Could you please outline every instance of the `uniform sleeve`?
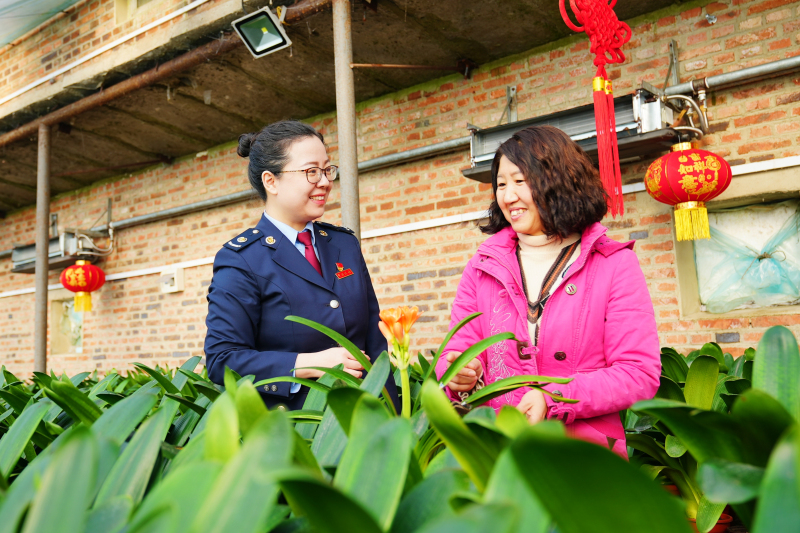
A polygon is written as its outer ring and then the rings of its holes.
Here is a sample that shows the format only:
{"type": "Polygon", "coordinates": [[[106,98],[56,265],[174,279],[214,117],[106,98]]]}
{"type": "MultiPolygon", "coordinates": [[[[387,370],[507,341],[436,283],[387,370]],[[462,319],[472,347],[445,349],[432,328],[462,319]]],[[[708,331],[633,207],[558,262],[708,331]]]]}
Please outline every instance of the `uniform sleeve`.
{"type": "MultiPolygon", "coordinates": [[[[255,381],[281,376],[291,376],[298,354],[294,352],[262,351],[255,350],[257,334],[261,318],[261,287],[244,260],[234,251],[223,248],[215,258],[212,281],[209,288],[208,299],[207,331],[204,348],[209,377],[214,383],[223,384],[225,367],[229,367],[241,375],[255,375],[255,381]]],[[[260,392],[282,397],[290,397],[290,383],[275,383],[275,390],[263,388],[260,392]]]]}
{"type": "Polygon", "coordinates": [[[573,380],[568,384],[549,384],[543,387],[550,392],[559,391],[563,397],[580,400],[577,404],[560,403],[545,395],[548,407],[547,418],[559,418],[570,424],[574,419],[591,418],[625,410],[638,401],[652,398],[658,389],[661,366],[659,342],[653,308],[646,282],[635,253],[626,250],[616,253],[622,256],[614,272],[606,310],[604,338],[604,350],[607,367],[590,372],[572,375],[573,380]]]}
{"type": "MultiPolygon", "coordinates": [[[[366,347],[365,351],[373,363],[382,353],[388,349],[388,345],[378,326],[380,319],[379,315],[380,311],[379,305],[363,254],[359,253],[361,260],[361,268],[363,275],[367,295],[368,305],[368,318],[369,324],[367,330],[366,347]]],[[[396,412],[400,413],[401,407],[396,384],[391,373],[386,383],[386,388],[395,407],[396,412]]]]}
{"type": "MultiPolygon", "coordinates": [[[[455,298],[452,307],[450,325],[451,329],[467,316],[478,311],[477,300],[477,271],[470,260],[465,268],[458,286],[455,298]]],[[[463,352],[468,348],[485,338],[481,330],[482,316],[472,320],[464,326],[452,337],[436,367],[436,375],[440,379],[450,365],[443,355],[449,352],[463,352]]],[[[476,357],[481,363],[485,375],[486,366],[485,352],[476,357]]],[[[460,400],[458,395],[446,387],[445,389],[451,399],[460,400]]]]}

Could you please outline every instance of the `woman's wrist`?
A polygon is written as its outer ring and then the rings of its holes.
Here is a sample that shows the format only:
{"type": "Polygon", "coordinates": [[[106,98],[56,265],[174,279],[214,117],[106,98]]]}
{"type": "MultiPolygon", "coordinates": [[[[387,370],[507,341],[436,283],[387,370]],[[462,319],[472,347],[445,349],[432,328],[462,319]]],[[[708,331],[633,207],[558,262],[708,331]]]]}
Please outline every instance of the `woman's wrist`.
{"type": "Polygon", "coordinates": [[[295,377],[307,379],[313,379],[319,377],[320,371],[303,367],[316,366],[311,359],[316,354],[310,353],[298,353],[295,364],[295,377]]]}

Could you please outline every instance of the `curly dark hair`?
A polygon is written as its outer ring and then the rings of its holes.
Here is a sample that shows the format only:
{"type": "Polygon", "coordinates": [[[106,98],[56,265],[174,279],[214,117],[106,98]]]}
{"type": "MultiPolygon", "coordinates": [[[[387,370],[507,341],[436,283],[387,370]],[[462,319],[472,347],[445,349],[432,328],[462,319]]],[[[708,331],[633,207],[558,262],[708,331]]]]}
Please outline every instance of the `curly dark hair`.
{"type": "Polygon", "coordinates": [[[493,194],[489,222],[480,228],[483,233],[494,234],[510,225],[497,203],[497,177],[500,158],[504,156],[521,170],[531,190],[545,233],[548,237],[558,236],[563,239],[574,233],[580,234],[591,225],[602,220],[608,209],[607,196],[597,171],[584,151],[563,131],[552,126],[531,126],[516,133],[499,147],[493,160],[491,170],[493,194]]]}

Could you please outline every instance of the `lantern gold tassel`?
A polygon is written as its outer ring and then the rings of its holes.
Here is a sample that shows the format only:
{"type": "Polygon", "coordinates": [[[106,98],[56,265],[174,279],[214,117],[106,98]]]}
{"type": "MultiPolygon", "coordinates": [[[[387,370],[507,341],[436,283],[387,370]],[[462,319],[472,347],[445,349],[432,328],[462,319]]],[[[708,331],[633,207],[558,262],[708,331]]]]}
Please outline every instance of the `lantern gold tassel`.
{"type": "Polygon", "coordinates": [[[707,211],[704,202],[683,202],[675,205],[675,218],[676,236],[678,241],[705,239],[710,239],[710,232],[707,211]]]}
{"type": "Polygon", "coordinates": [[[74,299],[74,310],[77,312],[91,312],[92,308],[91,293],[87,292],[76,292],[74,299]]]}

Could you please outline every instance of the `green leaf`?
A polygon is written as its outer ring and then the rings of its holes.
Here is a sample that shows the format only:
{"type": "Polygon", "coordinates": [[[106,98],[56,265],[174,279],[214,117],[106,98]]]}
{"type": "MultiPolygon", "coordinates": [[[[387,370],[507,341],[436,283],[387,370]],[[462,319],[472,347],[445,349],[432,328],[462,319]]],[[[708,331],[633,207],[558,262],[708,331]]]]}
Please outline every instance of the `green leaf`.
{"type": "Polygon", "coordinates": [[[670,431],[678,437],[697,461],[701,463],[709,458],[722,458],[737,462],[742,460],[743,449],[741,437],[743,428],[731,418],[721,413],[710,411],[698,411],[687,405],[668,400],[657,399],[639,402],[633,406],[634,410],[643,412],[656,417],[668,427],[670,431]]]}
{"type": "Polygon", "coordinates": [[[45,389],[45,393],[77,422],[79,421],[88,426],[95,422],[104,412],[82,392],[69,382],[55,381],[51,382],[51,388],[45,389]]]}
{"type": "Polygon", "coordinates": [[[172,411],[162,406],[140,426],[108,475],[97,496],[96,505],[121,495],[130,495],[135,505],[142,499],[160,450],[160,446],[166,435],[172,420],[172,411]]]}
{"type": "Polygon", "coordinates": [[[674,349],[664,347],[661,351],[662,374],[677,383],[682,383],[686,381],[689,368],[685,359],[676,351],[674,349]]]}
{"type": "MultiPolygon", "coordinates": [[[[761,486],[752,529],[752,533],[764,533],[796,531],[800,520],[800,461],[800,426],[794,425],[781,439],[776,446],[769,460],[761,486]]],[[[757,361],[763,356],[760,344],[757,361]]]]}
{"type": "Polygon", "coordinates": [[[540,501],[528,487],[525,477],[531,475],[526,472],[520,471],[509,450],[505,450],[498,458],[486,489],[484,499],[485,503],[495,503],[516,504],[519,508],[521,515],[516,529],[517,533],[543,533],[547,532],[552,520],[540,501]]]}
{"type": "Polygon", "coordinates": [[[192,528],[193,533],[222,533],[234,531],[238,533],[258,533],[264,531],[263,527],[277,502],[279,488],[274,473],[290,467],[294,443],[292,427],[280,411],[273,411],[262,417],[250,431],[245,439],[240,453],[226,464],[223,470],[196,516],[192,528]]]}
{"type": "Polygon", "coordinates": [[[727,503],[713,503],[703,496],[700,500],[696,518],[696,526],[699,531],[705,533],[709,532],[716,524],[720,517],[727,503]]]}
{"type": "Polygon", "coordinates": [[[458,323],[447,333],[429,366],[422,381],[425,382],[432,375],[448,343],[457,332],[468,323],[482,314],[483,313],[477,312],[465,317],[458,323]]]}
{"type": "Polygon", "coordinates": [[[447,385],[459,371],[463,368],[473,359],[481,353],[496,343],[515,338],[513,333],[507,332],[493,335],[474,344],[467,349],[454,361],[450,365],[447,370],[443,375],[439,382],[447,385]]]}
{"type": "Polygon", "coordinates": [[[710,459],[699,466],[697,480],[703,492],[708,500],[715,503],[742,503],[758,496],[759,489],[764,473],[764,468],[742,463],[736,463],[720,459],[710,459]]]}
{"type": "Polygon", "coordinates": [[[387,381],[391,370],[391,364],[387,352],[383,352],[377,359],[363,380],[359,388],[375,396],[379,396],[382,390],[387,402],[391,402],[387,394],[385,387],[387,381]]]}
{"type": "MultiPolygon", "coordinates": [[[[376,521],[385,530],[390,527],[401,498],[409,466],[413,442],[411,427],[407,419],[401,418],[392,418],[377,426],[372,423],[373,415],[363,416],[364,410],[357,407],[354,414],[351,438],[334,477],[334,486],[358,502],[376,521]]],[[[382,406],[373,397],[364,395],[359,404],[376,403],[371,408],[386,416],[382,406]]]]}
{"type": "Polygon", "coordinates": [[[556,378],[543,376],[525,375],[520,375],[498,380],[477,391],[464,400],[464,403],[469,404],[476,407],[506,393],[525,386],[529,386],[541,383],[556,383],[563,384],[571,382],[573,378],[556,378]]]}
{"type": "Polygon", "coordinates": [[[207,415],[207,409],[211,406],[211,401],[206,397],[199,397],[195,402],[198,407],[205,411],[202,415],[195,410],[188,410],[175,421],[169,433],[168,438],[169,443],[180,447],[184,446],[192,433],[200,422],[207,415]]]}
{"type": "Polygon", "coordinates": [[[753,387],[763,390],[778,400],[794,418],[796,422],[800,420],[800,353],[796,339],[788,328],[781,326],[775,326],[768,329],[764,334],[758,346],[757,356],[754,362],[752,381],[753,387]]]}
{"type": "Polygon", "coordinates": [[[402,500],[397,510],[391,529],[391,533],[413,533],[429,522],[455,516],[449,505],[450,498],[455,493],[468,491],[470,484],[469,479],[465,472],[458,470],[445,470],[436,473],[426,478],[412,489],[402,500]]]}
{"type": "Polygon", "coordinates": [[[96,434],[106,437],[119,444],[125,441],[138,425],[150,412],[158,400],[158,396],[152,388],[140,388],[135,393],[112,406],[93,424],[92,429],[96,434]]]}
{"type": "Polygon", "coordinates": [[[238,375],[233,370],[226,366],[224,373],[224,385],[225,391],[230,395],[231,399],[235,399],[235,395],[238,387],[237,383],[239,378],[237,377],[238,375]]]}
{"type": "Polygon", "coordinates": [[[353,376],[345,371],[337,368],[319,367],[305,367],[303,368],[314,370],[318,370],[331,375],[338,379],[343,381],[352,387],[358,388],[361,384],[362,380],[353,376]]]}
{"type": "Polygon", "coordinates": [[[181,395],[179,388],[174,385],[169,379],[169,378],[160,372],[145,365],[140,363],[133,363],[133,365],[147,373],[156,380],[159,385],[163,388],[165,392],[175,395],[181,395]]]}
{"type": "Polygon", "coordinates": [[[715,390],[720,366],[716,358],[705,355],[701,355],[694,361],[687,374],[684,392],[687,404],[702,409],[710,410],[713,404],[715,390]]]}
{"type": "Polygon", "coordinates": [[[665,441],[665,450],[670,457],[677,458],[682,456],[686,453],[687,449],[685,445],[681,442],[679,438],[673,435],[667,435],[665,441]]]}
{"type": "Polygon", "coordinates": [[[185,406],[190,409],[194,411],[201,416],[205,414],[206,409],[202,407],[196,403],[179,395],[172,394],[170,393],[166,393],[165,396],[170,398],[185,406]]]}
{"type": "MultiPolygon", "coordinates": [[[[323,412],[327,403],[327,396],[331,385],[335,382],[335,378],[326,374],[316,380],[316,383],[322,386],[329,390],[322,391],[313,389],[309,390],[308,394],[304,403],[302,410],[323,412]]],[[[312,439],[317,431],[317,425],[305,424],[295,428],[300,436],[306,439],[312,439]]]]}
{"type": "Polygon", "coordinates": [[[345,387],[332,390],[328,395],[328,403],[345,434],[350,435],[350,427],[354,409],[362,395],[367,394],[363,390],[345,387]]]}
{"type": "Polygon", "coordinates": [[[309,389],[320,391],[326,394],[330,389],[330,387],[323,384],[316,380],[301,378],[290,376],[278,376],[280,377],[270,378],[256,382],[253,386],[258,387],[272,383],[282,383],[280,382],[296,383],[311,388],[309,389]]]}
{"type": "Polygon", "coordinates": [[[122,394],[111,392],[101,392],[96,396],[102,400],[109,405],[113,405],[126,398],[122,394]]]}
{"type": "Polygon", "coordinates": [[[290,421],[297,423],[317,423],[322,421],[324,412],[320,411],[307,410],[303,409],[304,410],[298,410],[286,412],[285,415],[290,421]]]}
{"type": "Polygon", "coordinates": [[[781,403],[766,392],[754,388],[746,391],[740,395],[731,410],[730,418],[745,429],[740,433],[744,442],[743,450],[746,461],[757,466],[765,466],[775,446],[783,433],[793,424],[794,420],[781,403]]]}
{"type": "Polygon", "coordinates": [[[754,361],[755,359],[756,354],[756,350],[752,348],[747,348],[744,353],[744,357],[746,361],[754,361]]]}
{"type": "Polygon", "coordinates": [[[212,405],[209,414],[209,418],[206,429],[205,450],[205,459],[214,460],[224,463],[230,460],[239,452],[240,446],[238,415],[234,401],[229,389],[212,405]]]}
{"type": "Polygon", "coordinates": [[[174,512],[171,533],[184,533],[188,532],[193,520],[200,511],[218,478],[222,468],[221,463],[209,461],[199,461],[169,474],[149,492],[130,521],[129,530],[135,530],[143,526],[149,518],[159,507],[169,506],[174,512]]]}
{"type": "Polygon", "coordinates": [[[507,404],[502,406],[497,416],[495,424],[498,429],[511,439],[514,439],[531,426],[526,417],[523,413],[513,406],[507,404]]]}
{"type": "Polygon", "coordinates": [[[332,329],[310,320],[296,316],[290,315],[285,317],[285,320],[302,324],[312,328],[326,335],[348,351],[362,366],[368,372],[372,369],[372,364],[367,356],[364,355],[358,347],[345,337],[332,329]]]}
{"type": "Polygon", "coordinates": [[[268,413],[268,411],[263,400],[252,383],[248,382],[243,382],[238,388],[235,400],[236,408],[238,415],[239,425],[242,434],[245,438],[252,428],[256,426],[259,420],[268,413]]]}
{"type": "Polygon", "coordinates": [[[485,488],[491,473],[496,457],[491,452],[469,429],[453,408],[449,400],[434,380],[429,380],[422,385],[422,404],[432,426],[446,444],[481,493],[485,488]]]}
{"type": "Polygon", "coordinates": [[[510,533],[516,531],[520,524],[520,511],[518,505],[495,504],[472,505],[468,506],[460,513],[453,517],[444,518],[428,524],[420,530],[420,533],[484,533],[488,531],[495,533],[510,533]]]}
{"type": "Polygon", "coordinates": [[[529,487],[550,515],[555,518],[561,533],[612,532],[641,533],[689,533],[690,529],[679,502],[645,476],[634,466],[608,450],[594,444],[562,436],[549,427],[555,422],[543,422],[529,429],[512,443],[510,450],[520,472],[535,473],[524,477],[529,487]]]}
{"type": "Polygon", "coordinates": [[[704,344],[699,351],[699,355],[703,355],[712,357],[717,360],[719,367],[719,371],[723,373],[727,373],[728,369],[724,355],[719,345],[714,342],[704,344]]]}
{"type": "Polygon", "coordinates": [[[660,378],[660,385],[655,397],[665,399],[686,403],[684,392],[678,384],[668,377],[662,375],[660,378]]]}
{"type": "Polygon", "coordinates": [[[84,530],[87,514],[95,482],[97,453],[96,441],[90,429],[83,427],[77,427],[67,437],[60,448],[53,454],[52,461],[43,474],[37,492],[26,517],[22,533],[73,533],[84,530]]]}
{"type": "Polygon", "coordinates": [[[193,384],[197,391],[203,394],[213,402],[218,398],[221,392],[212,385],[199,382],[193,384]]]}
{"type": "Polygon", "coordinates": [[[283,493],[296,515],[305,516],[311,525],[313,531],[320,533],[341,533],[351,531],[361,533],[382,533],[382,530],[368,512],[357,503],[337,490],[314,478],[300,472],[292,474],[287,472],[281,476],[280,485],[283,493]]]}
{"type": "Polygon", "coordinates": [[[119,533],[127,523],[133,508],[133,502],[130,496],[124,495],[108,500],[103,504],[92,509],[88,515],[85,533],[119,533]]]}
{"type": "Polygon", "coordinates": [[[7,479],[11,473],[29,442],[40,422],[52,405],[49,401],[41,401],[27,407],[5,435],[0,440],[0,474],[7,479]]]}

